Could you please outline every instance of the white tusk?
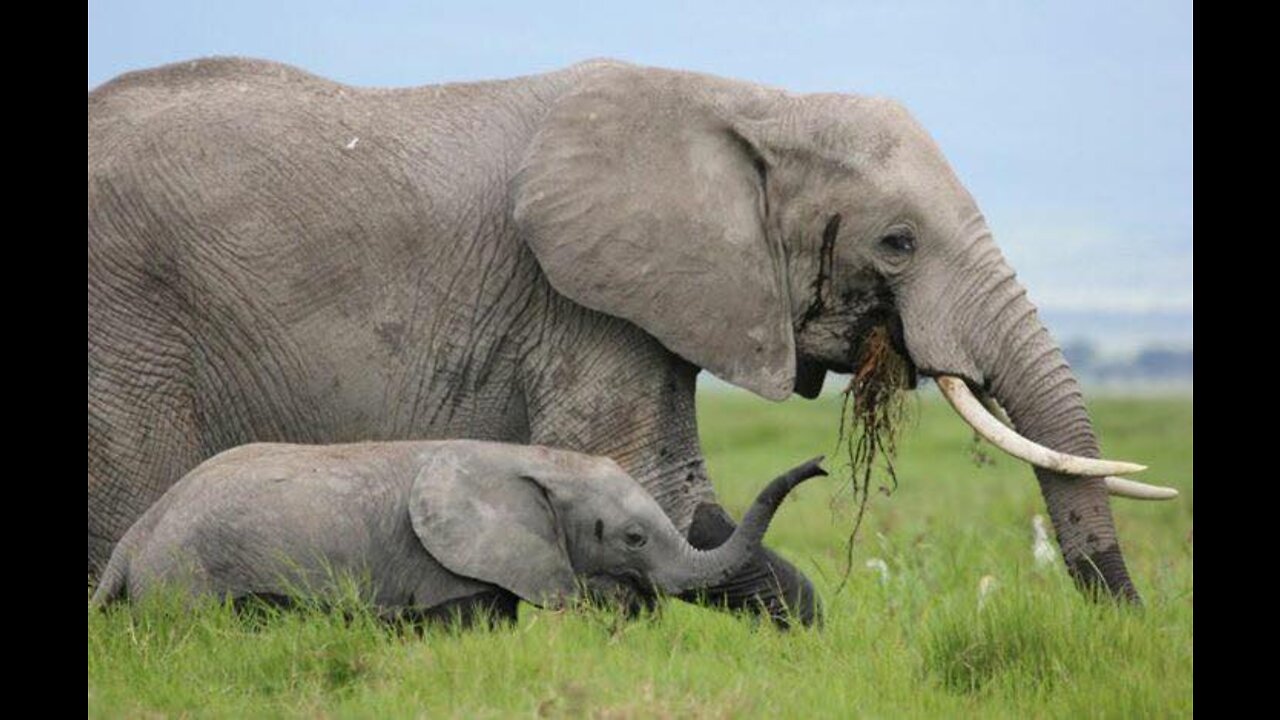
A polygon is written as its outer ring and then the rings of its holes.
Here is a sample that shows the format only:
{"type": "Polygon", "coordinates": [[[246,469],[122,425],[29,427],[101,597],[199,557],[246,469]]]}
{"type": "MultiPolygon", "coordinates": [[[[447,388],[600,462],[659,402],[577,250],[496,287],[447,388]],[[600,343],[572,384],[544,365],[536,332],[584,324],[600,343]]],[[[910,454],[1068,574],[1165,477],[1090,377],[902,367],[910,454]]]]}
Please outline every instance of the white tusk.
{"type": "Polygon", "coordinates": [[[935,380],[944,396],[961,417],[981,436],[1005,452],[1038,467],[1072,475],[1091,477],[1103,477],[1111,475],[1121,475],[1145,470],[1146,466],[1132,463],[1080,457],[1059,452],[1030,441],[1002,423],[983,407],[982,403],[975,397],[962,379],[952,376],[937,376],[935,380]]]}
{"type": "MultiPolygon", "coordinates": [[[[1179,496],[1178,490],[1170,487],[1159,486],[1128,480],[1114,476],[1106,476],[1104,481],[1110,495],[1139,500],[1170,500],[1179,496]]],[[[1013,423],[1004,410],[991,396],[985,395],[980,399],[984,407],[997,419],[1005,425],[1012,429],[1013,423]]]]}
{"type": "Polygon", "coordinates": [[[997,419],[1003,424],[1012,429],[1014,428],[1014,424],[1004,409],[996,402],[994,398],[985,393],[981,398],[982,405],[997,419]]]}
{"type": "Polygon", "coordinates": [[[1114,496],[1122,497],[1139,500],[1168,500],[1176,498],[1179,494],[1176,488],[1151,485],[1113,476],[1106,476],[1104,480],[1109,493],[1114,496]]]}

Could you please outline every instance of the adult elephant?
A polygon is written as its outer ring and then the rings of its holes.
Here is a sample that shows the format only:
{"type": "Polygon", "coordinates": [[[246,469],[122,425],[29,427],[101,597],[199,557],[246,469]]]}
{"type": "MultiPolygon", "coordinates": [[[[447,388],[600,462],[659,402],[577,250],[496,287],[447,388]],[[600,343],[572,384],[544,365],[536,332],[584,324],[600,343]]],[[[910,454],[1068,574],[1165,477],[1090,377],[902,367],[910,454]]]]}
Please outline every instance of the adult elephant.
{"type": "MultiPolygon", "coordinates": [[[[706,475],[694,418],[695,379],[700,367],[765,398],[815,397],[828,370],[848,371],[871,327],[888,326],[913,367],[999,400],[1026,439],[1078,458],[1047,454],[1036,471],[1069,569],[1082,584],[1137,599],[1119,548],[1103,480],[1061,473],[1107,474],[1117,468],[1086,463],[1099,449],[1076,381],[992,239],[977,207],[924,130],[893,101],[844,95],[804,95],[703,75],[599,61],[514,80],[387,90],[342,86],[280,63],[211,58],[121,76],[88,94],[88,567],[94,575],[126,528],[177,478],[222,449],[252,441],[328,442],[452,437],[539,443],[612,457],[644,485],[694,544],[714,547],[733,530],[706,475]]],[[[712,601],[779,612],[786,604],[807,623],[819,613],[811,585],[791,565],[765,550],[747,570],[710,594],[712,601]]]]}

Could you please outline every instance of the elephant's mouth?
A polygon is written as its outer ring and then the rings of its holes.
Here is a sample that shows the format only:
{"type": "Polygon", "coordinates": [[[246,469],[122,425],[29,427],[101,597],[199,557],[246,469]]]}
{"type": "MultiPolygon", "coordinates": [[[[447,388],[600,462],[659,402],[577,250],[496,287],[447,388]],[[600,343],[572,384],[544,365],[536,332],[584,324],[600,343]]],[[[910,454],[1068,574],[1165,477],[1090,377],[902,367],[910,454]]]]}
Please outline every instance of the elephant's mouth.
{"type": "Polygon", "coordinates": [[[822,389],[826,373],[833,372],[857,376],[866,371],[869,363],[876,362],[878,367],[884,367],[883,362],[877,362],[882,352],[889,351],[899,357],[905,367],[905,378],[899,383],[903,389],[911,390],[917,388],[920,372],[906,348],[903,327],[900,316],[891,308],[882,308],[862,315],[844,331],[846,349],[842,360],[819,360],[798,356],[794,392],[807,399],[815,399],[822,389]]]}
{"type": "Polygon", "coordinates": [[[917,368],[902,347],[900,331],[895,335],[892,322],[874,323],[864,334],[859,334],[850,354],[853,359],[848,365],[852,376],[843,392],[837,444],[847,451],[850,489],[854,498],[858,499],[857,510],[848,541],[851,548],[861,525],[870,495],[873,471],[883,471],[894,488],[898,485],[894,463],[899,429],[907,418],[905,398],[906,391],[916,386],[917,368]]]}
{"type": "Polygon", "coordinates": [[[912,360],[906,346],[903,325],[900,315],[891,309],[875,314],[862,323],[855,327],[856,339],[850,345],[850,357],[857,359],[851,373],[858,374],[868,371],[867,363],[877,361],[884,362],[880,356],[886,353],[892,353],[901,361],[905,375],[903,389],[912,390],[917,387],[919,375],[918,367],[912,360]]]}
{"type": "Polygon", "coordinates": [[[620,569],[607,572],[592,573],[587,580],[588,595],[594,603],[604,606],[622,608],[631,615],[643,608],[652,609],[658,594],[653,582],[646,578],[639,572],[629,569],[620,569]]]}

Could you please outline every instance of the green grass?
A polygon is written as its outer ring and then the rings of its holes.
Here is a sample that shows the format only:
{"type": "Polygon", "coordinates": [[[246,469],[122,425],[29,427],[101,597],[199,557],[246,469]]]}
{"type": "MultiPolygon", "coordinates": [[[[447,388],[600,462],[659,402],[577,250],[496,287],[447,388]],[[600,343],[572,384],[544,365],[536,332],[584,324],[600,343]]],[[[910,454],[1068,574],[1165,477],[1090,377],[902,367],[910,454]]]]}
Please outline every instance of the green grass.
{"type": "MultiPolygon", "coordinates": [[[[1029,469],[991,451],[991,465],[974,464],[970,432],[936,399],[917,400],[900,448],[898,492],[874,497],[853,554],[853,569],[843,590],[837,594],[854,504],[835,476],[809,482],[783,505],[768,542],[814,578],[826,603],[826,625],[821,631],[778,632],[769,626],[671,600],[658,615],[624,623],[604,611],[556,613],[523,608],[517,629],[493,631],[398,633],[359,613],[289,612],[258,619],[239,617],[218,604],[191,609],[164,597],[136,607],[88,613],[88,714],[92,716],[579,717],[1179,717],[1193,714],[1192,405],[1190,399],[1099,399],[1090,406],[1107,455],[1148,463],[1147,479],[1180,488],[1183,496],[1170,503],[1112,503],[1130,569],[1147,604],[1140,610],[1090,603],[1075,591],[1060,565],[1037,570],[1031,552],[1031,516],[1045,511],[1029,469]],[[996,582],[981,610],[978,605],[978,582],[988,574],[996,582]],[[888,567],[887,582],[864,564],[879,557],[888,567]]],[[[736,391],[700,397],[701,435],[721,499],[738,516],[766,479],[810,456],[825,453],[835,470],[836,398],[774,405],[736,391]]]]}

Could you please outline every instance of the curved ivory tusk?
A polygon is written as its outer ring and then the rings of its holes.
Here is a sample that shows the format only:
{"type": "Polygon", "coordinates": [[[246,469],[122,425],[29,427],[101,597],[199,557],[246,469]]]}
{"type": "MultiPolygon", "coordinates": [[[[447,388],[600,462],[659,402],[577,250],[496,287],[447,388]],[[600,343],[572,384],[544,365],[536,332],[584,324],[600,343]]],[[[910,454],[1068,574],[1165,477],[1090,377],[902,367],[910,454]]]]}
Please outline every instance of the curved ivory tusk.
{"type": "MultiPolygon", "coordinates": [[[[1179,491],[1171,487],[1157,486],[1129,480],[1114,476],[1106,476],[1104,481],[1110,495],[1131,499],[1153,501],[1170,500],[1179,496],[1179,491]]],[[[997,419],[1002,423],[1012,429],[1013,423],[1004,410],[992,397],[984,394],[981,398],[982,405],[997,419]]]]}
{"type": "Polygon", "coordinates": [[[934,378],[944,396],[961,417],[981,436],[1002,450],[1035,466],[1071,475],[1104,477],[1111,475],[1121,475],[1145,470],[1146,466],[1132,463],[1080,457],[1059,452],[1030,441],[1004,425],[981,405],[962,379],[945,375],[934,378]]]}
{"type": "Polygon", "coordinates": [[[1139,500],[1170,500],[1179,496],[1178,490],[1170,487],[1156,486],[1108,475],[1104,479],[1109,495],[1139,500]]]}
{"type": "Polygon", "coordinates": [[[984,407],[998,420],[1003,424],[1012,429],[1014,428],[1014,424],[1005,411],[995,400],[995,399],[986,393],[980,399],[984,407]]]}

